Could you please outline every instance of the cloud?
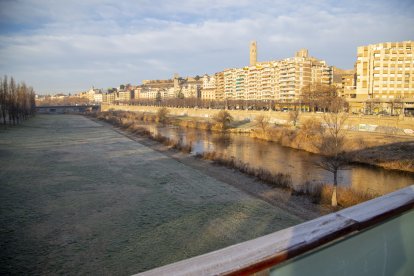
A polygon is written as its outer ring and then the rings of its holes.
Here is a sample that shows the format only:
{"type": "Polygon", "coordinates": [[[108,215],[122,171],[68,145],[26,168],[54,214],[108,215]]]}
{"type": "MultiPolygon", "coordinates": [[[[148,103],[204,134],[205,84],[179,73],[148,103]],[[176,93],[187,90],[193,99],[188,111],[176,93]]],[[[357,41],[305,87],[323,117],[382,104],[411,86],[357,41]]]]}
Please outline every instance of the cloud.
{"type": "Polygon", "coordinates": [[[255,3],[247,0],[155,1],[106,1],[24,1],[0,1],[0,62],[0,73],[12,75],[31,84],[40,92],[68,91],[73,92],[86,89],[92,85],[96,87],[109,87],[129,82],[136,84],[145,79],[168,78],[176,72],[182,75],[192,75],[217,72],[226,68],[243,66],[248,63],[248,42],[257,39],[259,47],[259,60],[269,60],[290,57],[300,48],[308,48],[313,56],[326,60],[329,64],[352,69],[357,46],[387,41],[413,40],[414,36],[413,25],[413,4],[409,1],[400,1],[396,4],[378,1],[350,1],[342,2],[322,0],[306,3],[302,1],[274,1],[266,0],[255,3]]]}

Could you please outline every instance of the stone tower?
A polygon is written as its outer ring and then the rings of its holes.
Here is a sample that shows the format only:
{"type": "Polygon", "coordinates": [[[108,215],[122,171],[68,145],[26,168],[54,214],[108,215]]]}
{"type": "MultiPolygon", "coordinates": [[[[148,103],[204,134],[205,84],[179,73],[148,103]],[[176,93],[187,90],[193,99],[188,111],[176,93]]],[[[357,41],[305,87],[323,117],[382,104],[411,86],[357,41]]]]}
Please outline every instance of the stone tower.
{"type": "Polygon", "coordinates": [[[300,49],[300,50],[296,52],[295,57],[300,57],[307,58],[309,54],[308,55],[308,50],[306,49],[300,49]]]}
{"type": "Polygon", "coordinates": [[[252,41],[250,44],[250,66],[252,66],[256,65],[257,59],[257,43],[256,41],[252,41]]]}

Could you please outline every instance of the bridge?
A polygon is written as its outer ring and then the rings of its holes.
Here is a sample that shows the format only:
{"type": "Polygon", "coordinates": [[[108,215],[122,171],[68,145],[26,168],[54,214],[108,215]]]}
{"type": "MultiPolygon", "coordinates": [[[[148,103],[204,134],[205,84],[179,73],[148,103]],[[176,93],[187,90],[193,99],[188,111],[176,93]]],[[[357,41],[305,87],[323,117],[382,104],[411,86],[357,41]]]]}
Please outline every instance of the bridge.
{"type": "Polygon", "coordinates": [[[65,105],[61,106],[36,106],[36,112],[39,114],[72,114],[76,114],[100,110],[100,105],[65,105]]]}
{"type": "Polygon", "coordinates": [[[414,275],[414,185],[409,187],[355,206],[252,240],[241,243],[216,251],[151,270],[136,275],[142,276],[177,275],[253,275],[259,276],[316,275],[414,275]]]}

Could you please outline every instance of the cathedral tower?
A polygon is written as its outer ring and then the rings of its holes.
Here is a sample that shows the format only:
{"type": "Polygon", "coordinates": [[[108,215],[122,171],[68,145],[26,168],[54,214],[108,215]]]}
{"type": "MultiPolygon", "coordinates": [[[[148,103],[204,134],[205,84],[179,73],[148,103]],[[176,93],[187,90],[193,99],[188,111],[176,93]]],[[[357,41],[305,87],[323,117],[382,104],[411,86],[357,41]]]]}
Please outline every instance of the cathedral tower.
{"type": "Polygon", "coordinates": [[[257,59],[257,43],[256,41],[252,41],[250,44],[250,66],[252,66],[256,65],[257,59]]]}

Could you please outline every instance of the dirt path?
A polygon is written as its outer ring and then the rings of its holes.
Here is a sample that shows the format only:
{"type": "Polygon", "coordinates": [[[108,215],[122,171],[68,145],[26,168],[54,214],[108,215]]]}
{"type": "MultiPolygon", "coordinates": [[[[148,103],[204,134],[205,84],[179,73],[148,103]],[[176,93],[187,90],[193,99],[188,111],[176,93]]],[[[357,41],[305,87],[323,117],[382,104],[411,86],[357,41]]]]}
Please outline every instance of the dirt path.
{"type": "Polygon", "coordinates": [[[101,122],[97,123],[85,117],[72,115],[42,115],[32,119],[17,127],[0,131],[0,274],[85,275],[128,275],[204,253],[270,233],[299,223],[319,215],[318,210],[313,210],[299,199],[274,191],[250,178],[225,168],[217,167],[207,162],[170,151],[150,141],[138,138],[131,139],[123,133],[101,122]]]}

